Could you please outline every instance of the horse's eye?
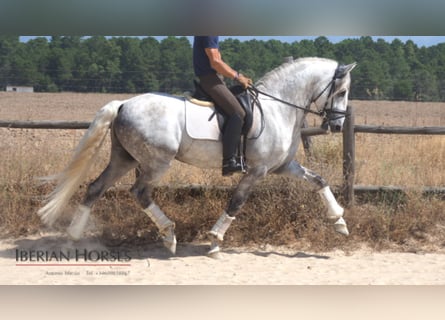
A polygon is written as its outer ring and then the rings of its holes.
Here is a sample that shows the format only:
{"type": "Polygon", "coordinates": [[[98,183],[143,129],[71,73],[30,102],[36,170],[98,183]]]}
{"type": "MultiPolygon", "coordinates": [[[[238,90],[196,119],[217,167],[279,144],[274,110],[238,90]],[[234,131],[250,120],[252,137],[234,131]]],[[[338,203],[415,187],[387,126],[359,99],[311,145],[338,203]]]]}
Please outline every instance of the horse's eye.
{"type": "Polygon", "coordinates": [[[344,97],[346,95],[346,91],[342,91],[338,93],[337,96],[340,97],[344,97]]]}

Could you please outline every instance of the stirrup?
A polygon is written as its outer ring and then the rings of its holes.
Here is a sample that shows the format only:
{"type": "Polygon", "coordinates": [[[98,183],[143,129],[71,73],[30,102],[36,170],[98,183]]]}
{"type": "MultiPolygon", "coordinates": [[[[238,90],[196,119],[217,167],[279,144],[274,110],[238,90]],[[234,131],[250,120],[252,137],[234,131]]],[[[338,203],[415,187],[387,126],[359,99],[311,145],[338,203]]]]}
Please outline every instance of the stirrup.
{"type": "Polygon", "coordinates": [[[232,157],[226,160],[223,160],[222,175],[225,176],[230,176],[234,173],[237,172],[243,173],[243,174],[247,173],[247,167],[243,158],[244,157],[232,157]]]}

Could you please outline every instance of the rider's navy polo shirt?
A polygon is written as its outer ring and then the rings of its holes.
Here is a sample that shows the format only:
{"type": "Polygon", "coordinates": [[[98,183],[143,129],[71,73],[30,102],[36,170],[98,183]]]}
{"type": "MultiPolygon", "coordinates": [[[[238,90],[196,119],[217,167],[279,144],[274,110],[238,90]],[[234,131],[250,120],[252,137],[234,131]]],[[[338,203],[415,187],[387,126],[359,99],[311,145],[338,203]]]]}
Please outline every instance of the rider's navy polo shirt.
{"type": "Polygon", "coordinates": [[[219,48],[219,41],[218,36],[195,36],[193,46],[193,61],[194,71],[196,76],[201,76],[217,72],[211,68],[209,60],[205,51],[206,48],[219,48]]]}

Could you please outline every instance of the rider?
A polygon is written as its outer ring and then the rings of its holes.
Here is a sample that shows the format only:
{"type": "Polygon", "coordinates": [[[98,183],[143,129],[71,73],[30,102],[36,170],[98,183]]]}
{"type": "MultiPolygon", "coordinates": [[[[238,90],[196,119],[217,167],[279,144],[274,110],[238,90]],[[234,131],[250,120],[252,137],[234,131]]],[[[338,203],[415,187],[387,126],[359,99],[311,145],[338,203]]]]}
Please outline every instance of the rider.
{"type": "Polygon", "coordinates": [[[252,84],[252,80],[245,76],[234,70],[226,63],[222,59],[219,47],[219,40],[218,36],[195,36],[193,47],[193,62],[195,74],[200,79],[200,85],[204,90],[224,112],[228,119],[226,123],[222,138],[223,148],[223,159],[222,176],[228,176],[237,171],[242,171],[242,165],[236,155],[237,146],[239,145],[241,133],[244,122],[245,112],[236,98],[224,83],[223,77],[230,78],[239,82],[245,89],[252,84]]]}

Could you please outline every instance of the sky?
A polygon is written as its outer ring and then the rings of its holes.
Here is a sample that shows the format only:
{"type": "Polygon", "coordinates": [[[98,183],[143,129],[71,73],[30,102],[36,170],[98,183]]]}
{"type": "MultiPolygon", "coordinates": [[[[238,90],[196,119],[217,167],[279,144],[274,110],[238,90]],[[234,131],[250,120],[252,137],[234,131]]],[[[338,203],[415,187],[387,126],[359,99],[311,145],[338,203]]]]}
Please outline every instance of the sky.
{"type": "MultiPolygon", "coordinates": [[[[373,40],[375,41],[380,38],[384,39],[387,42],[391,42],[397,38],[404,42],[411,40],[420,47],[424,46],[427,47],[436,45],[445,42],[445,36],[372,36],[373,40]]],[[[275,39],[283,42],[287,42],[291,43],[296,41],[300,41],[304,39],[313,40],[319,36],[254,36],[244,36],[242,37],[231,37],[243,40],[248,40],[252,39],[265,40],[275,39]]],[[[329,41],[333,43],[338,43],[345,39],[359,38],[362,36],[325,36],[329,41]]],[[[229,38],[227,37],[219,37],[222,39],[229,38]]]]}
{"type": "MultiPolygon", "coordinates": [[[[445,36],[372,36],[373,40],[375,41],[380,38],[384,39],[387,42],[391,42],[397,38],[403,42],[411,40],[420,47],[424,46],[427,47],[436,45],[440,43],[445,43],[445,36]]],[[[291,43],[296,41],[300,41],[305,39],[310,40],[314,40],[319,36],[221,36],[219,40],[223,40],[229,38],[239,39],[241,41],[245,41],[253,39],[261,40],[266,41],[272,39],[278,40],[282,42],[286,42],[291,43]]],[[[345,39],[360,38],[360,36],[325,36],[329,41],[333,43],[338,43],[345,39]]],[[[20,37],[21,41],[25,42],[31,39],[36,38],[31,36],[24,36],[20,37]]],[[[158,40],[162,40],[166,36],[155,36],[158,40]]],[[[191,41],[192,41],[192,37],[186,37],[191,41]]]]}

